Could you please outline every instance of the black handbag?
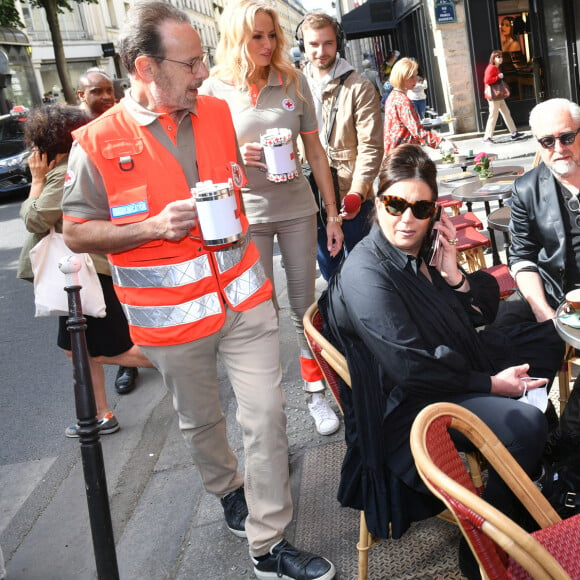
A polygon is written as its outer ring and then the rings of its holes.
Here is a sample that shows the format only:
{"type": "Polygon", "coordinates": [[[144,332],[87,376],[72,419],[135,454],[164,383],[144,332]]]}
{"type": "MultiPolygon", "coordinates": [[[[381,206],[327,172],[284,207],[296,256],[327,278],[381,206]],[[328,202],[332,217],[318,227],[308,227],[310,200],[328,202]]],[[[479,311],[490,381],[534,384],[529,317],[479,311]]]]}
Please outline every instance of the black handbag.
{"type": "MultiPolygon", "coordinates": [[[[323,219],[326,219],[326,210],[323,198],[319,190],[315,180],[314,175],[309,165],[306,164],[302,166],[302,171],[304,175],[308,180],[320,212],[323,219]]],[[[334,190],[336,206],[340,209],[340,198],[337,169],[333,167],[330,167],[334,190]]]]}
{"type": "Polygon", "coordinates": [[[580,513],[580,434],[557,429],[550,434],[543,456],[543,472],[540,485],[542,492],[559,515],[564,519],[580,513]]]}

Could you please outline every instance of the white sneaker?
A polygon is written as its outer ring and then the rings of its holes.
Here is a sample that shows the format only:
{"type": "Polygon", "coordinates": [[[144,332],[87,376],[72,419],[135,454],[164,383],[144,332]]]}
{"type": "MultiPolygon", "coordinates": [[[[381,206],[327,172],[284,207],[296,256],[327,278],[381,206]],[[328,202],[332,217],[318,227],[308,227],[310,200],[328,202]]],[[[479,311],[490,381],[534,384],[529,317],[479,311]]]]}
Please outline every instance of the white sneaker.
{"type": "Polygon", "coordinates": [[[340,424],[337,416],[324,397],[321,397],[308,404],[309,411],[315,422],[317,432],[321,435],[330,435],[337,431],[340,424]]]}

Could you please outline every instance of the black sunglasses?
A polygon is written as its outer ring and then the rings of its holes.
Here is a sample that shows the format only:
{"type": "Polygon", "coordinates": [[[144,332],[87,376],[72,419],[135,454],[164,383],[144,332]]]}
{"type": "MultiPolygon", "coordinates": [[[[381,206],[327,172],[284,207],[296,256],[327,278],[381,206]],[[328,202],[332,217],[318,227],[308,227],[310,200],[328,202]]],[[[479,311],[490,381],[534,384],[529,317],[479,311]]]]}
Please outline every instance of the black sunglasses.
{"type": "Polygon", "coordinates": [[[574,132],[566,132],[556,136],[547,136],[537,139],[537,140],[543,148],[549,150],[553,149],[557,140],[564,146],[568,146],[573,144],[577,136],[580,132],[580,128],[574,132]]]}
{"type": "Polygon", "coordinates": [[[580,200],[574,195],[568,199],[567,203],[568,209],[572,212],[576,214],[575,219],[576,226],[580,228],[580,200]]]}
{"type": "Polygon", "coordinates": [[[436,208],[436,202],[433,201],[421,200],[411,203],[400,197],[387,195],[383,195],[380,199],[388,213],[393,216],[401,216],[410,207],[415,218],[423,220],[430,218],[435,214],[436,208]]]}

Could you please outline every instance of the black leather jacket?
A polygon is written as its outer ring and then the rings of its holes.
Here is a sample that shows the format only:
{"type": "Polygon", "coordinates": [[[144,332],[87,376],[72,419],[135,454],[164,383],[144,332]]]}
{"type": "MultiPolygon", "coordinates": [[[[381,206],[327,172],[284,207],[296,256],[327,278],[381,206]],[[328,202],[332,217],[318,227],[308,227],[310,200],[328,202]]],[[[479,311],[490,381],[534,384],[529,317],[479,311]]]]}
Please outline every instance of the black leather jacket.
{"type": "Polygon", "coordinates": [[[509,252],[509,264],[513,274],[522,268],[535,268],[541,277],[548,302],[555,309],[564,298],[564,278],[566,263],[566,247],[565,232],[558,197],[558,185],[556,179],[543,162],[540,165],[516,180],[513,187],[511,218],[510,224],[511,244],[509,252]]]}

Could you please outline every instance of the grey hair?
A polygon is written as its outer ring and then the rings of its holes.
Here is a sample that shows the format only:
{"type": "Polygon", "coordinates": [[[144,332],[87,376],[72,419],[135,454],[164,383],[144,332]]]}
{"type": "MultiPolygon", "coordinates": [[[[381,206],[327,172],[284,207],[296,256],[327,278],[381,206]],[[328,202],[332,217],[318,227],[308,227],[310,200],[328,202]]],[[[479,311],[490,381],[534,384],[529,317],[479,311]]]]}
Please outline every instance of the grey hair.
{"type": "Polygon", "coordinates": [[[124,65],[130,74],[134,74],[136,70],[135,65],[136,58],[143,55],[164,57],[165,49],[159,30],[160,25],[167,21],[190,24],[191,22],[188,15],[170,4],[162,1],[155,0],[143,2],[135,2],[127,13],[127,17],[118,39],[118,51],[124,65]]]}
{"type": "Polygon", "coordinates": [[[580,129],[580,106],[577,104],[565,98],[553,98],[538,104],[530,111],[529,122],[531,130],[534,136],[538,137],[536,130],[541,119],[548,119],[552,118],[558,113],[562,111],[568,111],[570,115],[580,129]]]}

